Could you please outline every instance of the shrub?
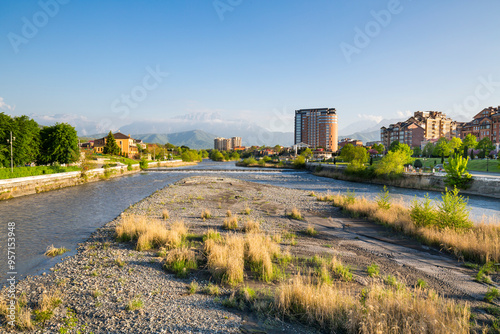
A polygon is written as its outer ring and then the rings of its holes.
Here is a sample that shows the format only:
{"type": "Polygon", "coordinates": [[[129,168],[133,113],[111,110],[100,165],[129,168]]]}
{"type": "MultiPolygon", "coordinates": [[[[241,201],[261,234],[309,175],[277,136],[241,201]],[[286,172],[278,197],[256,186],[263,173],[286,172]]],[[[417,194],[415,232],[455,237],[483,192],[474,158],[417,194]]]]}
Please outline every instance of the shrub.
{"type": "Polygon", "coordinates": [[[147,161],[145,161],[147,160],[143,158],[142,160],[141,158],[139,165],[140,165],[140,169],[142,170],[146,170],[148,167],[149,166],[147,161]]]}
{"type": "Polygon", "coordinates": [[[294,158],[293,164],[294,168],[299,169],[305,168],[306,162],[305,157],[303,156],[298,156],[295,160],[294,158]]]}
{"type": "Polygon", "coordinates": [[[377,264],[373,263],[367,267],[367,272],[368,276],[373,277],[375,277],[379,275],[380,271],[379,266],[377,264]]]}
{"type": "Polygon", "coordinates": [[[437,215],[435,209],[430,200],[428,194],[426,194],[424,200],[420,203],[416,198],[412,203],[410,210],[410,216],[413,223],[417,226],[428,226],[436,224],[437,215]]]}
{"type": "Polygon", "coordinates": [[[133,169],[132,164],[133,163],[129,162],[127,164],[127,169],[128,171],[132,171],[133,169]]]}
{"type": "Polygon", "coordinates": [[[445,192],[442,195],[442,201],[438,206],[437,219],[439,227],[448,227],[458,229],[468,229],[474,226],[473,225],[469,218],[469,214],[470,210],[467,206],[467,201],[464,197],[459,195],[459,190],[456,188],[450,192],[446,187],[445,192]]]}
{"type": "Polygon", "coordinates": [[[413,166],[416,168],[422,168],[423,166],[423,164],[421,160],[420,159],[416,159],[414,162],[413,166]]]}
{"type": "Polygon", "coordinates": [[[390,209],[391,205],[390,201],[391,199],[389,192],[386,186],[384,184],[383,189],[383,191],[381,191],[377,198],[377,203],[379,208],[382,209],[386,210],[390,209]]]}
{"type": "Polygon", "coordinates": [[[467,171],[468,157],[464,159],[461,155],[456,155],[448,159],[448,164],[444,164],[443,166],[446,172],[446,178],[445,183],[449,186],[453,187],[457,187],[461,189],[466,189],[469,185],[472,177],[467,171]]]}

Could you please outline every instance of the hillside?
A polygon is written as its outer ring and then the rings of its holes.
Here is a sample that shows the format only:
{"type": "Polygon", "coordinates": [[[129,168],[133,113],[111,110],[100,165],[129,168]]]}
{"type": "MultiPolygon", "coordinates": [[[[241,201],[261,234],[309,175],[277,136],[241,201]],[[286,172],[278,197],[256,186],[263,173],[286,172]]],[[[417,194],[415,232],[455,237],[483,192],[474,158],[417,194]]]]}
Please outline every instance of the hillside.
{"type": "Polygon", "coordinates": [[[200,130],[193,130],[191,131],[187,131],[175,133],[167,134],[143,134],[133,135],[134,138],[142,140],[147,143],[156,143],[163,144],[170,143],[177,146],[181,146],[184,145],[194,149],[204,149],[213,148],[214,140],[217,136],[200,130]]]}

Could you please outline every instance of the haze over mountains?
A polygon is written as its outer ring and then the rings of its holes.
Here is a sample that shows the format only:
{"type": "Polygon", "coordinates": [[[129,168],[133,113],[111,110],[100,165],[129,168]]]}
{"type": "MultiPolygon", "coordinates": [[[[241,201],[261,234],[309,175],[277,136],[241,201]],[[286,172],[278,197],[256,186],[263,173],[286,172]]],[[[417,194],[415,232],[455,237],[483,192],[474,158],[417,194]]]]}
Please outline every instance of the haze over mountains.
{"type": "MultiPolygon", "coordinates": [[[[169,142],[175,145],[185,145],[197,149],[213,147],[213,139],[217,137],[230,137],[237,136],[242,137],[243,146],[258,145],[264,145],[273,146],[277,144],[284,146],[293,146],[293,132],[272,132],[252,122],[223,119],[221,115],[215,112],[207,113],[200,112],[183,115],[161,120],[150,120],[136,121],[129,124],[110,129],[114,131],[120,130],[123,134],[130,134],[133,138],[141,139],[145,142],[165,144],[169,142]]],[[[66,122],[75,127],[79,136],[85,137],[96,138],[104,136],[109,130],[101,128],[98,122],[90,120],[83,116],[67,114],[57,114],[52,116],[41,115],[29,115],[41,125],[49,125],[59,122],[66,122]]],[[[380,140],[380,127],[405,120],[407,118],[395,118],[393,119],[383,119],[378,122],[371,119],[362,120],[351,124],[339,130],[339,140],[346,137],[361,140],[364,142],[380,140]]]]}

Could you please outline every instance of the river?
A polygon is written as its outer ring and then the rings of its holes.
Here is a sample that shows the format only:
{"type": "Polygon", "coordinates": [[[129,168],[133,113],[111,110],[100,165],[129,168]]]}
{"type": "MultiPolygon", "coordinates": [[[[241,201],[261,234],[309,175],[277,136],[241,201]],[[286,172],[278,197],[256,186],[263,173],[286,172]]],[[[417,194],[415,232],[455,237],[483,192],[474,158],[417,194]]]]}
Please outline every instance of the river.
{"type": "MultiPolygon", "coordinates": [[[[93,231],[112,220],[128,207],[162,188],[183,178],[195,175],[223,175],[234,178],[266,184],[319,192],[340,192],[353,191],[359,196],[374,198],[381,192],[383,186],[350,182],[318,177],[304,171],[261,169],[256,170],[235,166],[234,162],[222,163],[205,160],[197,166],[188,166],[171,171],[167,170],[158,170],[114,178],[104,182],[95,182],[73,187],[1,201],[0,208],[0,259],[0,283],[4,284],[8,272],[7,261],[8,222],[15,222],[16,256],[16,269],[18,279],[27,275],[40,274],[55,264],[62,257],[48,258],[43,255],[48,246],[65,247],[71,250],[63,256],[74,255],[78,243],[88,238],[93,231]]],[[[479,221],[483,215],[500,218],[500,200],[477,196],[470,196],[469,203],[472,219],[479,221]]],[[[409,203],[416,197],[423,198],[427,191],[388,187],[392,198],[409,203]]],[[[428,192],[431,199],[439,199],[441,195],[439,192],[428,192]]]]}

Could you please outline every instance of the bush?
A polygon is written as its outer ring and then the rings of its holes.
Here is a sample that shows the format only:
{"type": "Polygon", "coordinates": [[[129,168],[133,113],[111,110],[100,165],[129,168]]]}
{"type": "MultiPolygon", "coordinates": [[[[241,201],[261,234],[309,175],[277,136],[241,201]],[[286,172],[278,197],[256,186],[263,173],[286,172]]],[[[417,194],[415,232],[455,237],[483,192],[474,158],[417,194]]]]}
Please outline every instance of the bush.
{"type": "Polygon", "coordinates": [[[147,163],[146,159],[142,158],[144,159],[141,159],[140,164],[140,169],[142,170],[146,170],[148,167],[148,161],[147,163]]]}
{"type": "Polygon", "coordinates": [[[132,164],[131,162],[128,162],[127,166],[127,170],[130,171],[134,170],[133,169],[132,164]]]}
{"type": "Polygon", "coordinates": [[[456,155],[448,160],[448,164],[444,164],[444,168],[446,172],[446,178],[445,183],[449,186],[453,187],[457,187],[461,189],[465,189],[469,187],[472,177],[467,171],[468,158],[464,159],[461,155],[456,155]]]}
{"type": "Polygon", "coordinates": [[[468,229],[474,226],[469,218],[469,214],[470,210],[467,206],[467,201],[464,197],[459,195],[459,191],[456,187],[451,192],[445,187],[445,193],[442,194],[442,202],[438,206],[437,221],[440,228],[448,227],[458,229],[468,229]]]}
{"type": "Polygon", "coordinates": [[[416,159],[413,165],[416,168],[422,168],[423,166],[423,164],[421,160],[420,159],[416,159]]]}
{"type": "Polygon", "coordinates": [[[378,276],[380,272],[379,266],[377,264],[373,263],[367,267],[367,272],[368,276],[373,277],[378,276]]]}
{"type": "Polygon", "coordinates": [[[377,203],[379,208],[382,209],[386,210],[390,209],[391,205],[390,200],[392,199],[391,198],[388,191],[386,186],[384,184],[383,191],[381,191],[377,198],[377,203]]]}
{"type": "Polygon", "coordinates": [[[298,156],[293,162],[293,164],[294,168],[299,169],[305,168],[306,160],[304,156],[298,156]]]}
{"type": "Polygon", "coordinates": [[[412,203],[410,211],[410,216],[413,223],[417,226],[421,226],[425,227],[426,226],[435,225],[437,216],[435,209],[430,200],[427,193],[424,200],[420,203],[416,198],[412,203]]]}

